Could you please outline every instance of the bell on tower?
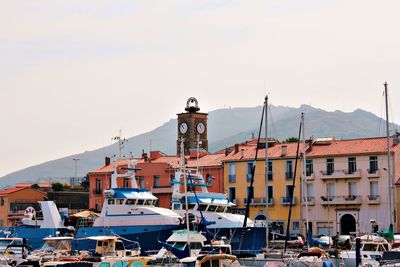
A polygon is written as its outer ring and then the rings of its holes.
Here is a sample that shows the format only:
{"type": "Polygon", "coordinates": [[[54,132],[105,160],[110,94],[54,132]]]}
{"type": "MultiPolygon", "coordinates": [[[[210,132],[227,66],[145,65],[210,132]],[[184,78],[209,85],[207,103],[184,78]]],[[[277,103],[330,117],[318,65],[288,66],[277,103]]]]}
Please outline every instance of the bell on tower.
{"type": "Polygon", "coordinates": [[[180,140],[183,139],[184,143],[185,155],[190,154],[190,151],[198,148],[203,151],[208,151],[207,126],[207,113],[200,113],[200,108],[199,108],[197,99],[191,96],[187,101],[185,110],[186,112],[177,114],[178,118],[178,127],[177,150],[177,155],[180,155],[180,140]]]}

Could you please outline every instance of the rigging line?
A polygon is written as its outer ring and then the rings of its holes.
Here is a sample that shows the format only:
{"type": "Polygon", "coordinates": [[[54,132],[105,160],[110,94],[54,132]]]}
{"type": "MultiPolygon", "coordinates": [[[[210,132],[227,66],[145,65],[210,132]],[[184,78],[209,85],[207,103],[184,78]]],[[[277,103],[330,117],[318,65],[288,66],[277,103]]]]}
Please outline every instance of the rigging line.
{"type": "MultiPolygon", "coordinates": [[[[260,125],[257,142],[256,152],[255,154],[254,163],[251,170],[251,176],[250,187],[248,188],[253,188],[254,178],[255,169],[256,165],[256,161],[258,157],[258,151],[260,146],[260,142],[262,127],[264,118],[265,108],[263,108],[262,111],[262,113],[260,125]]],[[[249,189],[247,193],[247,198],[248,200],[246,204],[245,219],[244,217],[243,227],[245,228],[247,225],[247,219],[249,215],[250,201],[250,193],[251,189],[249,189]]]]}
{"type": "Polygon", "coordinates": [[[381,118],[384,118],[385,116],[385,110],[384,105],[385,101],[384,90],[383,92],[380,104],[380,114],[379,119],[377,123],[377,136],[381,136],[381,129],[383,129],[382,126],[385,125],[385,121],[381,118]]]}
{"type": "Polygon", "coordinates": [[[270,137],[274,136],[275,137],[279,136],[277,134],[277,133],[274,121],[272,117],[272,114],[271,105],[268,105],[269,114],[270,116],[268,117],[270,117],[272,132],[275,134],[273,135],[272,135],[270,131],[269,135],[270,137]]]}
{"type": "MultiPolygon", "coordinates": [[[[291,220],[291,216],[293,204],[294,195],[295,187],[296,176],[297,172],[297,168],[299,156],[299,150],[301,137],[302,123],[300,122],[298,137],[298,139],[296,153],[295,163],[293,177],[292,186],[292,190],[289,190],[290,205],[288,217],[288,221],[286,231],[285,245],[284,249],[284,253],[286,253],[288,238],[289,240],[289,229],[291,220]]],[[[301,202],[300,200],[300,204],[301,206],[301,202]]]]}

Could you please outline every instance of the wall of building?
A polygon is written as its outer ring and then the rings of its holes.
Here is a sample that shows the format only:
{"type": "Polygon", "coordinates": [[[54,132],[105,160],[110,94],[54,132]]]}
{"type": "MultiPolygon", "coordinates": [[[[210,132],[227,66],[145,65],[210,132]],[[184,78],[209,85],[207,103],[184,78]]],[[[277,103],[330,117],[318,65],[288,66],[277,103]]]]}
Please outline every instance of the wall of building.
{"type": "Polygon", "coordinates": [[[329,157],[334,159],[335,172],[330,175],[323,175],[326,171],[326,161],[327,157],[319,158],[313,158],[313,165],[314,173],[307,178],[309,183],[313,184],[313,192],[314,202],[309,206],[308,213],[310,222],[313,224],[313,234],[318,234],[318,227],[322,228],[326,228],[330,225],[334,233],[341,232],[340,223],[342,216],[349,214],[355,217],[357,225],[357,232],[370,232],[372,229],[371,224],[371,220],[376,220],[380,230],[388,226],[390,213],[388,203],[388,177],[387,172],[383,168],[387,168],[387,160],[386,155],[378,155],[368,155],[356,156],[356,172],[352,174],[348,174],[348,156],[336,157],[329,157]],[[378,171],[374,174],[368,174],[369,164],[369,156],[378,156],[378,171]],[[370,193],[370,181],[377,181],[378,185],[379,195],[378,199],[369,200],[370,193]],[[349,195],[349,185],[350,181],[356,183],[356,198],[354,201],[349,195]],[[327,198],[327,183],[334,183],[334,199],[327,198]]]}

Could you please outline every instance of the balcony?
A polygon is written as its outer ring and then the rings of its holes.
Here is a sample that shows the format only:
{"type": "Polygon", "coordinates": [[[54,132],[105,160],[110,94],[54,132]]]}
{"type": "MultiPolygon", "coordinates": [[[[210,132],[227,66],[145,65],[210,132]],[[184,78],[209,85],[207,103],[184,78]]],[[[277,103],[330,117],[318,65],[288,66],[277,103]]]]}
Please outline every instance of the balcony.
{"type": "MultiPolygon", "coordinates": [[[[281,197],[280,200],[280,204],[283,205],[290,205],[290,197],[286,196],[287,197],[281,197]]],[[[294,206],[297,202],[297,201],[296,197],[293,197],[293,204],[294,206]]]]}
{"type": "Polygon", "coordinates": [[[367,173],[366,174],[368,178],[376,178],[380,177],[380,170],[378,169],[367,169],[367,173]]]}
{"type": "MultiPolygon", "coordinates": [[[[266,199],[265,197],[263,198],[252,198],[250,204],[251,205],[252,205],[256,206],[261,205],[265,206],[266,204],[266,199]]],[[[268,205],[270,206],[273,205],[274,201],[273,203],[273,198],[270,198],[269,201],[268,205]]],[[[244,204],[247,204],[247,198],[244,198],[244,204]]]]}
{"type": "Polygon", "coordinates": [[[314,173],[306,172],[306,181],[313,181],[315,178],[315,174],[314,173]]]}
{"type": "Polygon", "coordinates": [[[158,185],[160,186],[154,186],[152,190],[151,190],[153,194],[167,194],[172,193],[173,190],[171,185],[160,185],[162,186],[158,185]]]}
{"type": "Polygon", "coordinates": [[[228,182],[233,183],[237,182],[236,181],[236,174],[229,174],[228,177],[228,182]]]}
{"type": "Polygon", "coordinates": [[[348,170],[334,170],[333,172],[327,171],[320,171],[321,175],[320,178],[323,180],[327,180],[346,179],[361,179],[361,170],[358,169],[353,172],[351,172],[348,170]]]}
{"type": "Polygon", "coordinates": [[[315,205],[315,197],[313,196],[308,196],[310,197],[305,198],[307,197],[303,197],[303,203],[301,204],[305,205],[307,201],[307,205],[311,205],[309,206],[315,205]]]}
{"type": "Polygon", "coordinates": [[[362,204],[362,200],[361,196],[351,195],[348,195],[344,196],[331,196],[329,197],[325,196],[321,196],[321,204],[324,205],[360,205],[362,204]]]}
{"type": "Polygon", "coordinates": [[[285,172],[286,181],[287,180],[292,180],[293,178],[293,172],[285,172]]]}
{"type": "Polygon", "coordinates": [[[369,195],[368,198],[368,204],[373,205],[381,204],[380,203],[380,196],[378,195],[369,195]]]}
{"type": "Polygon", "coordinates": [[[93,189],[93,194],[96,195],[101,195],[102,194],[102,190],[100,189],[93,189]]]}

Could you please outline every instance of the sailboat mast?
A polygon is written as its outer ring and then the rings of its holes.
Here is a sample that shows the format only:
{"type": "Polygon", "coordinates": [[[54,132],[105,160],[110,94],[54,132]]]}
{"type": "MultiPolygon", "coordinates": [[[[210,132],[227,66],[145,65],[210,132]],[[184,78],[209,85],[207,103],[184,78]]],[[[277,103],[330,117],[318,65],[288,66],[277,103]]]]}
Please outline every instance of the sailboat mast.
{"type": "Polygon", "coordinates": [[[268,128],[267,124],[268,118],[267,120],[268,114],[268,94],[265,98],[264,109],[265,107],[265,172],[266,192],[266,250],[268,253],[269,247],[269,181],[268,176],[269,170],[268,165],[268,128]]]}
{"type": "Polygon", "coordinates": [[[392,198],[392,187],[391,170],[391,166],[390,161],[391,163],[390,148],[389,124],[388,103],[388,86],[387,82],[384,83],[385,89],[385,96],[386,116],[386,126],[387,146],[387,152],[388,164],[387,168],[388,176],[388,198],[390,217],[390,226],[393,226],[393,219],[392,198]]]}
{"type": "MultiPolygon", "coordinates": [[[[307,181],[306,176],[307,178],[306,167],[306,151],[305,132],[304,113],[301,114],[302,127],[302,131],[303,147],[303,182],[302,184],[306,186],[305,190],[301,190],[304,192],[305,192],[305,208],[306,230],[306,237],[308,233],[309,220],[308,215],[308,198],[307,181]]],[[[310,248],[309,245],[308,241],[307,243],[308,249],[310,248]]]]}
{"type": "Polygon", "coordinates": [[[188,185],[187,181],[185,164],[184,149],[184,144],[183,139],[181,139],[180,150],[181,153],[180,158],[180,170],[183,175],[184,180],[183,182],[184,186],[185,200],[185,214],[187,233],[187,241],[189,248],[189,252],[190,250],[190,231],[189,233],[190,228],[189,221],[188,208],[188,204],[187,185],[188,185]]]}

